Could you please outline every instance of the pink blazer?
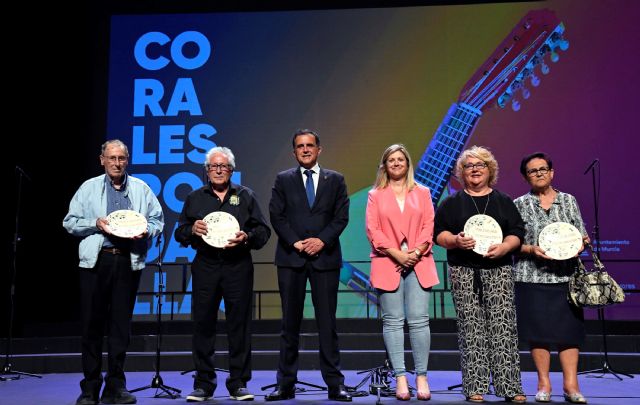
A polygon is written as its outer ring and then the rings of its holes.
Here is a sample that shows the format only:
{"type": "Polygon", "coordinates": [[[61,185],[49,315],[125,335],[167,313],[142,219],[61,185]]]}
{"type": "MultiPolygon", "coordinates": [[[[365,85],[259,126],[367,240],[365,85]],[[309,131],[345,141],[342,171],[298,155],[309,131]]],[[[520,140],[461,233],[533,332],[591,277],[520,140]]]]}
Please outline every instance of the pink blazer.
{"type": "Polygon", "coordinates": [[[433,245],[434,212],[429,189],[418,184],[413,190],[407,193],[404,208],[402,212],[391,188],[369,190],[366,212],[366,232],[372,247],[370,280],[371,286],[387,291],[393,291],[399,286],[400,274],[396,268],[396,262],[390,257],[384,254],[384,250],[390,248],[400,249],[402,241],[406,239],[409,251],[415,250],[416,246],[427,243],[427,250],[414,269],[420,284],[424,289],[439,283],[435,264],[431,250],[433,245]]]}

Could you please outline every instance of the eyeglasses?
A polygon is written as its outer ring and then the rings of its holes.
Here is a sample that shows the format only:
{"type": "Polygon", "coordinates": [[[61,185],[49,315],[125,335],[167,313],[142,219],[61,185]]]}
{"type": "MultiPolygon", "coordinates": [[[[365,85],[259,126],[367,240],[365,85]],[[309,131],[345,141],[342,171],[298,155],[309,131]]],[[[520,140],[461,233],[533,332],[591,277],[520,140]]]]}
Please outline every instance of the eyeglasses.
{"type": "Polygon", "coordinates": [[[534,169],[530,169],[526,171],[526,174],[531,177],[534,177],[538,175],[538,174],[543,176],[547,174],[551,170],[547,167],[540,167],[542,168],[534,169]]]}
{"type": "Polygon", "coordinates": [[[207,171],[217,171],[219,170],[223,172],[230,172],[234,169],[231,165],[227,164],[207,164],[206,167],[207,171]]]}
{"type": "Polygon", "coordinates": [[[128,159],[128,157],[124,156],[104,156],[103,154],[103,157],[111,163],[123,163],[127,161],[128,159]]]}
{"type": "Polygon", "coordinates": [[[478,169],[483,169],[488,167],[488,165],[486,163],[482,162],[483,163],[479,163],[471,164],[472,163],[465,164],[462,166],[464,170],[471,171],[469,170],[478,169]]]}

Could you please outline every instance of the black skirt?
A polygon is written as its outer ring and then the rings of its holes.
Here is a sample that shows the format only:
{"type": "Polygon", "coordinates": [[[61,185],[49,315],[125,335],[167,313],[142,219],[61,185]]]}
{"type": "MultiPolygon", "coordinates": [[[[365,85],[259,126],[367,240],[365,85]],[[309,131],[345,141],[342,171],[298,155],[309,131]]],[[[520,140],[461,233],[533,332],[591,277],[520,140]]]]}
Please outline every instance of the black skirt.
{"type": "Polygon", "coordinates": [[[568,283],[560,283],[550,284],[515,282],[515,290],[518,333],[521,342],[568,346],[579,346],[583,343],[585,338],[584,317],[583,310],[569,303],[567,299],[568,289],[568,283]]]}

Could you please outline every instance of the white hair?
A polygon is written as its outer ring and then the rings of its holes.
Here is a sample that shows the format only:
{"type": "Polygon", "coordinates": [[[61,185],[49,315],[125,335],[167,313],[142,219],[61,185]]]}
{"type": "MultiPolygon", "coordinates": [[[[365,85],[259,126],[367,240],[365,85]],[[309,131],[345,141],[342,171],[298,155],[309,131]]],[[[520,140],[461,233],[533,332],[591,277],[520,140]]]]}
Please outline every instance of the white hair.
{"type": "Polygon", "coordinates": [[[235,170],[235,157],[233,153],[230,148],[218,146],[214,147],[207,152],[204,163],[205,168],[209,164],[209,160],[212,155],[217,154],[222,154],[226,156],[228,160],[228,164],[235,170]]]}

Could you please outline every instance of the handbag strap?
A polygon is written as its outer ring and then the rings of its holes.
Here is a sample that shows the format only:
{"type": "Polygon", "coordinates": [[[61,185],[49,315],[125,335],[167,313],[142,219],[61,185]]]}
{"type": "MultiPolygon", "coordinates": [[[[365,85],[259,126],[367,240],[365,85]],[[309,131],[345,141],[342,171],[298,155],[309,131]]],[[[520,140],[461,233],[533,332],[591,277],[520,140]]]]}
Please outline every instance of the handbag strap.
{"type": "MultiPolygon", "coordinates": [[[[604,270],[604,266],[596,254],[594,249],[592,245],[588,242],[585,242],[585,246],[590,250],[593,260],[594,268],[595,268],[600,271],[604,270]]],[[[581,261],[580,260],[580,265],[583,269],[584,267],[581,261]]]]}

